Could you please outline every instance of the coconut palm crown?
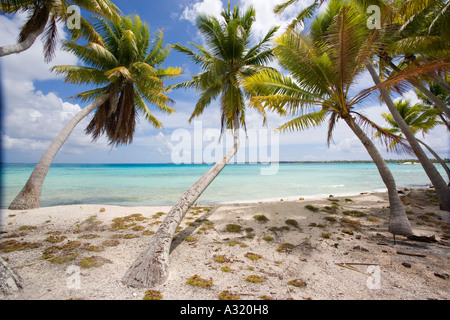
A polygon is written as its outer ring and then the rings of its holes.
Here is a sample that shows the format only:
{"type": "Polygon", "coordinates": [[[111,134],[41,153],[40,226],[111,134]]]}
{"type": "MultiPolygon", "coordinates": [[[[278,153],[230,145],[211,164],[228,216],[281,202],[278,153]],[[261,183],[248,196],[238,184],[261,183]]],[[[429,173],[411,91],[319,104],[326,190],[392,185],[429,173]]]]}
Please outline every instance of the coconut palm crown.
{"type": "Polygon", "coordinates": [[[159,110],[171,114],[175,110],[167,105],[172,101],[166,94],[168,90],[163,83],[163,79],[175,77],[181,74],[181,69],[177,67],[162,68],[161,66],[169,54],[169,47],[163,48],[163,34],[160,30],[155,40],[150,43],[149,27],[136,16],[122,17],[119,24],[102,18],[94,18],[93,24],[102,43],[94,42],[82,45],[72,41],[64,41],[63,49],[73,53],[84,62],[84,66],[64,65],[56,66],[52,68],[54,72],[65,75],[65,82],[76,84],[89,84],[97,88],[75,95],[85,101],[92,100],[108,94],[108,99],[96,109],[95,114],[86,129],[87,133],[92,135],[94,140],[98,138],[105,133],[110,143],[116,145],[132,143],[137,113],[141,112],[147,121],[156,128],[161,128],[162,124],[152,113],[145,101],[149,102],[159,110]]]}
{"type": "MultiPolygon", "coordinates": [[[[364,90],[356,94],[352,89],[358,76],[365,70],[364,63],[365,59],[373,52],[375,39],[371,38],[363,26],[365,22],[354,7],[350,6],[333,8],[333,0],[328,10],[321,18],[312,22],[310,32],[298,32],[293,29],[288,30],[275,40],[274,52],[281,66],[291,74],[283,75],[274,70],[264,71],[248,79],[245,84],[246,88],[253,93],[252,104],[260,108],[264,108],[294,117],[277,129],[281,131],[303,130],[320,125],[328,121],[328,132],[327,141],[329,145],[332,141],[332,133],[339,119],[354,117],[359,124],[373,129],[381,134],[387,145],[396,137],[383,129],[361,113],[356,110],[359,104],[369,96],[364,90]],[[327,22],[327,26],[322,25],[327,22]]],[[[408,150],[407,146],[400,142],[397,146],[408,150]]]]}
{"type": "Polygon", "coordinates": [[[197,52],[179,44],[172,46],[176,50],[189,56],[193,63],[199,66],[204,71],[193,76],[191,80],[172,86],[176,88],[194,88],[201,92],[197,103],[189,121],[202,114],[206,107],[215,99],[220,97],[221,115],[221,129],[237,129],[241,126],[245,126],[245,98],[247,94],[242,88],[242,84],[245,78],[267,68],[265,65],[273,59],[273,53],[270,47],[270,41],[279,27],[272,27],[260,42],[251,47],[251,29],[255,19],[255,9],[251,7],[241,14],[238,4],[232,11],[229,3],[227,8],[223,10],[220,19],[212,16],[200,15],[197,21],[197,27],[205,40],[205,46],[189,43],[196,48],[197,52]]]}
{"type": "MultiPolygon", "coordinates": [[[[19,44],[25,42],[30,36],[35,39],[39,34],[43,34],[45,62],[50,62],[54,56],[56,45],[59,39],[58,32],[58,22],[64,22],[72,19],[74,12],[71,6],[75,6],[111,20],[120,21],[120,9],[113,3],[109,0],[0,0],[0,12],[7,14],[14,14],[18,12],[25,12],[28,16],[26,22],[22,27],[18,39],[19,44]]],[[[79,26],[72,28],[67,28],[73,41],[85,36],[90,41],[100,41],[94,29],[87,19],[80,14],[77,18],[79,19],[79,26]]],[[[19,49],[7,53],[0,50],[0,56],[7,54],[20,52],[27,49],[35,40],[31,40],[29,45],[19,49]]]]}

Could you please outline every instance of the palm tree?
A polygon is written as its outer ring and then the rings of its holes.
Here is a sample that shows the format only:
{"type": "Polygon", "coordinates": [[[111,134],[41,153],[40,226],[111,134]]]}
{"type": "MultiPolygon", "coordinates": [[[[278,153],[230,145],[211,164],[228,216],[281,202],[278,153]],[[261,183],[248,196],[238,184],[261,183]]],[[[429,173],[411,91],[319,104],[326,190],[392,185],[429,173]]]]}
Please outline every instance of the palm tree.
{"type": "MultiPolygon", "coordinates": [[[[395,121],[399,126],[404,135],[433,185],[437,195],[441,209],[450,212],[450,189],[445,181],[423,150],[408,126],[395,107],[387,88],[394,86],[400,90],[409,84],[413,85],[431,99],[432,97],[421,83],[420,79],[426,76],[431,76],[435,75],[437,71],[442,72],[447,72],[450,68],[450,57],[447,50],[442,51],[436,50],[436,58],[430,61],[418,62],[412,63],[383,81],[381,79],[382,75],[382,69],[378,75],[372,61],[366,61],[365,64],[375,84],[370,90],[378,89],[382,99],[386,104],[395,121]],[[446,51],[448,54],[441,54],[446,51]]],[[[379,36],[379,43],[377,55],[379,56],[378,63],[380,67],[384,60],[383,56],[386,51],[386,47],[383,43],[391,38],[383,38],[384,34],[389,33],[389,29],[391,25],[395,5],[391,3],[384,3],[384,1],[379,0],[382,10],[381,25],[383,26],[382,30],[373,29],[373,36],[379,36]]],[[[436,106],[440,108],[447,116],[450,115],[450,110],[447,106],[438,104],[436,100],[436,106]]]]}
{"type": "MultiPolygon", "coordinates": [[[[119,22],[121,17],[119,15],[120,11],[110,0],[8,0],[0,0],[0,12],[7,14],[11,14],[19,12],[27,12],[28,18],[19,35],[17,44],[0,47],[0,57],[25,51],[32,46],[37,38],[43,33],[44,39],[44,56],[47,63],[53,58],[58,38],[57,22],[70,20],[74,12],[68,9],[70,6],[74,5],[109,19],[119,22]]],[[[101,41],[94,29],[86,19],[79,15],[80,23],[78,28],[67,28],[71,35],[73,41],[82,36],[86,37],[90,41],[101,41]]]]}
{"type": "Polygon", "coordinates": [[[93,101],[74,116],[53,141],[43,155],[33,171],[26,184],[10,205],[8,209],[30,209],[39,207],[42,187],[49,168],[54,158],[77,124],[94,110],[95,114],[86,129],[87,133],[91,134],[95,140],[105,133],[111,146],[132,143],[136,118],[138,112],[142,113],[147,121],[156,128],[161,128],[162,124],[156,119],[144,101],[149,102],[160,110],[170,114],[175,110],[166,104],[172,101],[165,95],[166,89],[162,80],[180,75],[181,68],[162,68],[161,65],[169,54],[169,48],[163,48],[163,35],[160,31],[150,49],[150,38],[148,26],[137,16],[132,17],[122,17],[120,23],[110,21],[100,18],[95,19],[95,27],[103,44],[92,42],[85,45],[81,45],[71,41],[64,42],[63,49],[73,53],[84,62],[85,66],[62,65],[51,68],[54,72],[65,75],[65,81],[69,83],[93,85],[97,88],[75,95],[85,101],[93,101]]]}
{"type": "MultiPolygon", "coordinates": [[[[448,105],[450,105],[450,92],[447,91],[442,88],[439,84],[432,82],[430,84],[430,91],[442,101],[448,105]]],[[[442,111],[435,107],[434,103],[427,98],[423,93],[418,90],[415,90],[417,96],[425,106],[431,107],[437,110],[441,111],[438,115],[447,128],[447,130],[450,130],[450,124],[442,111]]]]}
{"type": "MultiPolygon", "coordinates": [[[[352,96],[352,87],[357,76],[364,71],[364,62],[372,53],[374,40],[365,26],[365,20],[353,6],[346,4],[339,8],[338,13],[334,15],[332,1],[328,10],[323,16],[316,19],[311,26],[311,33],[299,33],[291,29],[275,40],[275,54],[281,66],[289,71],[289,75],[283,76],[274,71],[265,71],[248,79],[244,85],[256,96],[252,99],[252,104],[295,117],[277,129],[282,131],[303,130],[320,125],[328,121],[328,145],[332,140],[332,133],[339,120],[343,120],[360,140],[377,166],[380,175],[388,190],[390,209],[389,231],[395,235],[410,235],[412,231],[403,206],[397,192],[395,180],[380,153],[361,127],[366,126],[380,132],[385,139],[386,144],[397,138],[381,128],[355,109],[367,95],[364,91],[352,96]],[[333,15],[330,24],[326,29],[322,29],[325,15],[333,15]]],[[[405,147],[401,141],[395,147],[405,147]]]]}
{"type": "MultiPolygon", "coordinates": [[[[437,120],[437,116],[440,114],[440,110],[418,104],[411,106],[410,101],[399,100],[401,101],[395,103],[395,106],[398,111],[410,128],[411,132],[414,134],[421,132],[423,136],[436,126],[443,124],[441,121],[437,120]]],[[[390,113],[383,113],[382,116],[391,128],[385,128],[383,129],[397,135],[402,136],[401,130],[390,113]]],[[[417,141],[421,144],[432,154],[445,170],[450,182],[450,170],[443,159],[429,146],[418,138],[417,141]]],[[[396,140],[392,143],[395,143],[399,140],[396,140]]],[[[394,147],[392,144],[390,148],[394,147]]]]}
{"type": "Polygon", "coordinates": [[[172,86],[175,88],[193,88],[200,92],[199,98],[191,117],[189,121],[202,114],[205,109],[214,99],[218,99],[220,103],[221,121],[221,128],[234,130],[234,142],[233,146],[222,159],[218,162],[179,198],[168,214],[149,245],[128,270],[123,279],[124,283],[131,286],[146,287],[158,285],[164,282],[168,276],[170,246],[178,226],[181,222],[189,208],[217,176],[238,150],[239,144],[239,128],[245,125],[245,98],[246,92],[242,88],[242,84],[245,79],[260,70],[267,69],[263,66],[273,58],[273,54],[267,44],[278,28],[272,28],[262,40],[254,46],[250,47],[250,35],[255,16],[255,10],[251,7],[241,14],[238,5],[231,11],[229,3],[227,8],[222,11],[220,20],[212,16],[202,15],[198,17],[197,26],[206,41],[206,48],[200,45],[192,44],[199,52],[196,52],[184,46],[178,45],[173,46],[178,51],[188,55],[193,62],[201,67],[202,72],[193,76],[192,80],[172,86]]]}

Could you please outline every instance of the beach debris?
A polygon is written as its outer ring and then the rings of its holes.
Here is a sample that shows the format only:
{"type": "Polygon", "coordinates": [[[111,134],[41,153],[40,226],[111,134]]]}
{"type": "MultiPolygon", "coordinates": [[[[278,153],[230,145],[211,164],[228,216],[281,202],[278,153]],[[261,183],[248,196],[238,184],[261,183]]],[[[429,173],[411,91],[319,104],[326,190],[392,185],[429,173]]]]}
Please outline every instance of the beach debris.
{"type": "Polygon", "coordinates": [[[99,212],[104,212],[107,210],[104,208],[100,208],[99,212]]]}
{"type": "Polygon", "coordinates": [[[356,246],[355,247],[354,245],[353,250],[357,250],[367,252],[369,252],[369,250],[365,248],[358,245],[356,246]]]}
{"type": "Polygon", "coordinates": [[[411,268],[411,264],[406,262],[403,262],[402,265],[407,268],[411,268]]]}
{"type": "Polygon", "coordinates": [[[427,256],[422,254],[409,252],[400,251],[395,252],[400,255],[404,255],[417,257],[421,257],[425,258],[427,256]]]}
{"type": "Polygon", "coordinates": [[[414,241],[430,243],[434,243],[438,242],[435,237],[435,235],[429,236],[421,236],[411,235],[406,237],[409,238],[407,239],[414,241]]]}
{"type": "Polygon", "coordinates": [[[444,274],[434,273],[435,276],[444,280],[446,280],[450,278],[450,275],[446,273],[444,274]]]}
{"type": "Polygon", "coordinates": [[[350,229],[342,229],[341,232],[345,234],[352,235],[353,235],[353,231],[350,229]]]}
{"type": "Polygon", "coordinates": [[[302,197],[300,197],[299,200],[306,200],[302,197]]]}
{"type": "Polygon", "coordinates": [[[355,267],[353,266],[356,265],[360,265],[369,266],[373,265],[377,266],[377,264],[369,263],[336,263],[334,264],[343,268],[346,268],[350,270],[358,272],[364,274],[368,276],[373,276],[372,274],[362,271],[355,267]]]}

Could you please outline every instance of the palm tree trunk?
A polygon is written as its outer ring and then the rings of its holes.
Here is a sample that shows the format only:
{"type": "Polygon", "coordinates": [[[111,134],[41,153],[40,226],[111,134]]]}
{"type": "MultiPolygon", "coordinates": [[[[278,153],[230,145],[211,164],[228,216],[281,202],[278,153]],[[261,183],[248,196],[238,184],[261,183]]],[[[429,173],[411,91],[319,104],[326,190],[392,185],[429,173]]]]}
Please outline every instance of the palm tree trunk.
{"type": "Polygon", "coordinates": [[[362,143],[376,165],[382,179],[388,191],[388,194],[390,206],[390,213],[388,229],[393,235],[402,235],[407,236],[412,234],[412,230],[403,205],[397,191],[395,180],[391,172],[387,166],[383,158],[373,143],[360,127],[356,123],[352,117],[346,117],[344,120],[362,143]]]}
{"type": "Polygon", "coordinates": [[[450,184],[450,170],[443,159],[439,157],[439,156],[434,150],[421,140],[417,139],[417,141],[425,147],[435,158],[441,165],[444,169],[447,174],[448,179],[450,184]]]}
{"type": "MultiPolygon", "coordinates": [[[[450,93],[450,84],[449,86],[445,79],[440,76],[436,73],[432,75],[433,80],[438,84],[445,90],[450,93]]],[[[426,55],[421,54],[422,57],[425,62],[428,62],[428,59],[424,56],[426,55]]]]}
{"type": "Polygon", "coordinates": [[[87,116],[90,112],[94,110],[106,101],[109,96],[105,94],[77,113],[66,125],[46,150],[34,169],[27,182],[21,191],[10,204],[9,209],[14,210],[21,210],[39,208],[43,183],[53,160],[57,153],[68,138],[78,123],[87,116]]]}
{"type": "Polygon", "coordinates": [[[441,77],[437,74],[434,74],[432,77],[435,82],[439,85],[445,90],[450,93],[450,85],[448,85],[446,81],[441,77]]]}
{"type": "MultiPolygon", "coordinates": [[[[380,86],[380,93],[390,112],[408,141],[410,145],[423,167],[434,187],[440,204],[441,210],[450,211],[450,189],[433,164],[421,148],[417,140],[404,120],[399,113],[389,95],[388,91],[384,88],[380,86]]],[[[374,82],[377,86],[381,81],[372,64],[370,63],[366,63],[366,67],[371,75],[374,82]]]]}
{"type": "MultiPolygon", "coordinates": [[[[445,103],[429,90],[421,83],[419,81],[413,80],[409,80],[410,83],[418,90],[423,94],[432,102],[449,118],[450,118],[450,109],[445,103]]],[[[387,61],[392,69],[396,72],[398,72],[402,70],[394,64],[391,59],[387,59],[386,61],[387,61]]]]}
{"type": "Polygon", "coordinates": [[[449,119],[450,117],[450,109],[442,100],[437,97],[422,84],[418,81],[412,80],[410,80],[411,84],[415,87],[421,92],[443,112],[449,119]]]}
{"type": "Polygon", "coordinates": [[[134,287],[153,287],[161,284],[165,282],[169,274],[169,256],[172,240],[178,227],[188,210],[217,176],[236,153],[239,147],[239,130],[237,126],[234,133],[234,145],[221,160],[217,163],[193,185],[179,198],[166,217],[147,248],[135,261],[125,274],[123,280],[123,284],[134,287]]]}
{"type": "Polygon", "coordinates": [[[0,258],[0,295],[5,297],[13,295],[19,292],[23,287],[23,279],[16,271],[12,269],[4,259],[0,258]]]}
{"type": "Polygon", "coordinates": [[[12,45],[8,45],[0,47],[0,57],[18,53],[25,51],[31,47],[35,42],[38,37],[43,33],[46,24],[44,23],[39,29],[29,34],[25,40],[16,44],[12,45]]]}

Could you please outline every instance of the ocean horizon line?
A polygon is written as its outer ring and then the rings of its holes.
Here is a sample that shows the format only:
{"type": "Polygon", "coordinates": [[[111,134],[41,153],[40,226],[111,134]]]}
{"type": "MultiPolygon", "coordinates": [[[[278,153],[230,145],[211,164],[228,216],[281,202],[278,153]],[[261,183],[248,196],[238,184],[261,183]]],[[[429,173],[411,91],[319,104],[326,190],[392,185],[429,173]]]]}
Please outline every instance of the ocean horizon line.
{"type": "MultiPolygon", "coordinates": [[[[266,165],[271,163],[288,164],[299,164],[303,163],[308,164],[312,164],[316,163],[320,164],[333,163],[375,163],[371,160],[281,160],[283,161],[263,162],[231,162],[226,165],[266,165]]],[[[51,165],[210,165],[214,163],[201,162],[203,163],[183,163],[179,164],[172,162],[55,162],[51,165]]],[[[420,164],[419,159],[385,159],[385,163],[398,163],[411,162],[420,164]]],[[[36,165],[38,162],[2,162],[1,165],[36,165]]],[[[443,159],[446,163],[450,163],[450,159],[443,159]]],[[[438,162],[434,159],[430,159],[435,163],[438,162]]]]}

